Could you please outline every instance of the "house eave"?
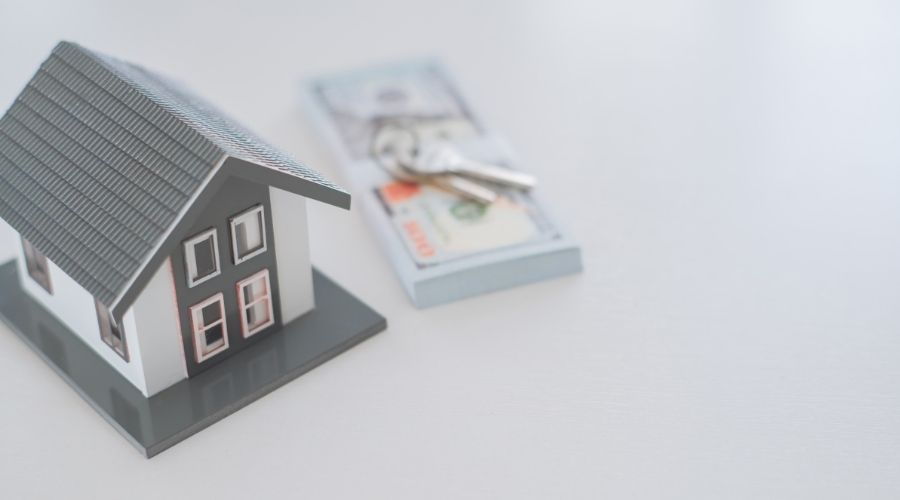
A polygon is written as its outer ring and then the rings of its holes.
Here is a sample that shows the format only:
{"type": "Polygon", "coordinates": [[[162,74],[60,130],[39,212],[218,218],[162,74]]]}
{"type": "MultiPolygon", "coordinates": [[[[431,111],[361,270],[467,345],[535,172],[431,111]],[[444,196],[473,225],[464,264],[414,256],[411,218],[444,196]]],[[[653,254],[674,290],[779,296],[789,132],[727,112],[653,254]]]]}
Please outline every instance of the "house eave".
{"type": "Polygon", "coordinates": [[[351,195],[342,189],[325,185],[295,176],[283,171],[269,167],[235,156],[229,156],[225,162],[224,168],[227,174],[263,184],[269,185],[318,201],[344,209],[349,210],[351,203],[351,195]]]}

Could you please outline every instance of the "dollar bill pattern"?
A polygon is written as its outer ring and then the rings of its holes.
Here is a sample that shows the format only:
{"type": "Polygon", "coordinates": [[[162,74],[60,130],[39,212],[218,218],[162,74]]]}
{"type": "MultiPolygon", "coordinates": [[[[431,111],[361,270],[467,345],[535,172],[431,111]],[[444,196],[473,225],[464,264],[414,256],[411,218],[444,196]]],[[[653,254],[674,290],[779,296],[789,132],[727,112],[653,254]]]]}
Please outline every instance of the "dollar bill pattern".
{"type": "MultiPolygon", "coordinates": [[[[423,63],[402,66],[344,77],[318,81],[313,88],[313,97],[338,133],[348,156],[361,168],[379,168],[370,156],[370,144],[377,127],[386,122],[401,123],[414,127],[422,140],[442,139],[461,144],[480,139],[485,132],[474,117],[451,81],[439,66],[423,63]]],[[[371,188],[418,269],[429,268],[469,257],[521,245],[540,243],[559,237],[558,231],[545,215],[541,207],[529,194],[511,190],[503,190],[499,201],[487,206],[461,199],[457,196],[429,186],[412,184],[395,180],[388,180],[371,188]]]]}

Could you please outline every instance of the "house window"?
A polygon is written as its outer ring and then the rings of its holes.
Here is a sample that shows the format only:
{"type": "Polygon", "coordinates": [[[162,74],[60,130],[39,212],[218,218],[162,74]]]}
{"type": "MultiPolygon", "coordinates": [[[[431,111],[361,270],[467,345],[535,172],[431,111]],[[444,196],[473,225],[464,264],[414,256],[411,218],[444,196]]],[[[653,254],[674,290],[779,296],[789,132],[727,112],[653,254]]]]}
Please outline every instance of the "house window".
{"type": "Polygon", "coordinates": [[[219,261],[219,254],[216,229],[212,228],[191,238],[184,243],[184,253],[186,265],[188,287],[193,287],[210,279],[220,274],[219,261]]]}
{"type": "Polygon", "coordinates": [[[264,270],[241,281],[237,285],[243,336],[248,337],[257,333],[274,324],[274,318],[269,277],[269,270],[264,270]]]}
{"type": "Polygon", "coordinates": [[[224,295],[220,293],[202,302],[191,307],[190,312],[192,323],[194,343],[197,363],[200,363],[221,352],[228,348],[228,337],[225,319],[224,295]]]}
{"type": "Polygon", "coordinates": [[[126,361],[129,361],[127,346],[123,329],[114,319],[105,305],[95,299],[95,304],[100,331],[101,339],[116,352],[126,361]]]}
{"type": "Polygon", "coordinates": [[[48,259],[27,240],[23,238],[22,243],[27,271],[30,277],[49,293],[53,294],[49,272],[48,259]]]}
{"type": "Polygon", "coordinates": [[[266,251],[266,238],[264,210],[262,205],[258,205],[242,213],[231,218],[232,250],[235,264],[239,264],[266,251]]]}

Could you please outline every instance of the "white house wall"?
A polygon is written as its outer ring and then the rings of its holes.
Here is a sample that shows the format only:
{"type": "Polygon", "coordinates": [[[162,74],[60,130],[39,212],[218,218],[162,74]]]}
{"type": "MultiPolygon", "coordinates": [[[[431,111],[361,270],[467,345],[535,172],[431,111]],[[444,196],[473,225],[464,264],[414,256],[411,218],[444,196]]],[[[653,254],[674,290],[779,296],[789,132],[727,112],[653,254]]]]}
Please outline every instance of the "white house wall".
{"type": "Polygon", "coordinates": [[[20,280],[23,289],[55,316],[136,387],[146,394],[146,386],[137,336],[137,331],[133,326],[133,318],[130,310],[123,318],[123,328],[130,361],[126,362],[110,347],[101,340],[95,304],[93,296],[48,259],[48,267],[53,293],[49,293],[30,277],[25,266],[24,251],[19,243],[17,247],[17,263],[20,280]]]}
{"type": "Polygon", "coordinates": [[[166,260],[122,318],[122,324],[129,356],[128,363],[101,339],[95,305],[92,295],[48,259],[48,265],[53,294],[48,292],[28,276],[19,235],[13,231],[17,258],[17,264],[22,287],[33,297],[145,395],[149,397],[187,377],[176,306],[170,260],[166,260]]]}
{"type": "Polygon", "coordinates": [[[139,334],[137,341],[140,345],[140,350],[146,386],[146,395],[151,396],[181,380],[187,378],[187,371],[184,358],[173,278],[170,259],[166,259],[129,310],[132,314],[135,323],[134,328],[139,334]]]}
{"type": "Polygon", "coordinates": [[[314,300],[306,209],[306,198],[277,188],[269,187],[275,250],[277,257],[277,270],[280,294],[282,321],[286,324],[314,308],[314,300]]]}
{"type": "Polygon", "coordinates": [[[8,261],[16,257],[17,253],[16,248],[18,244],[18,233],[13,230],[3,219],[0,219],[0,263],[8,261]]]}

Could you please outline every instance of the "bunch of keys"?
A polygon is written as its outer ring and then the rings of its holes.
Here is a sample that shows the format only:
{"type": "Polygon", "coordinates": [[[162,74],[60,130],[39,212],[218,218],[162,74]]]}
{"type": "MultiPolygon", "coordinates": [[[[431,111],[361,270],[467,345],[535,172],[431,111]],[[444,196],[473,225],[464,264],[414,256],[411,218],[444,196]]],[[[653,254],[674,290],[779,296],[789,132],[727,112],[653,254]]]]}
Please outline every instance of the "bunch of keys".
{"type": "Polygon", "coordinates": [[[467,158],[449,142],[445,141],[422,143],[414,129],[397,124],[385,124],[375,132],[372,143],[372,155],[382,168],[395,178],[404,182],[426,183],[455,193],[469,199],[486,204],[492,204],[498,197],[497,191],[479,183],[474,179],[527,191],[536,185],[536,178],[529,174],[514,171],[503,167],[485,164],[467,158]]]}

